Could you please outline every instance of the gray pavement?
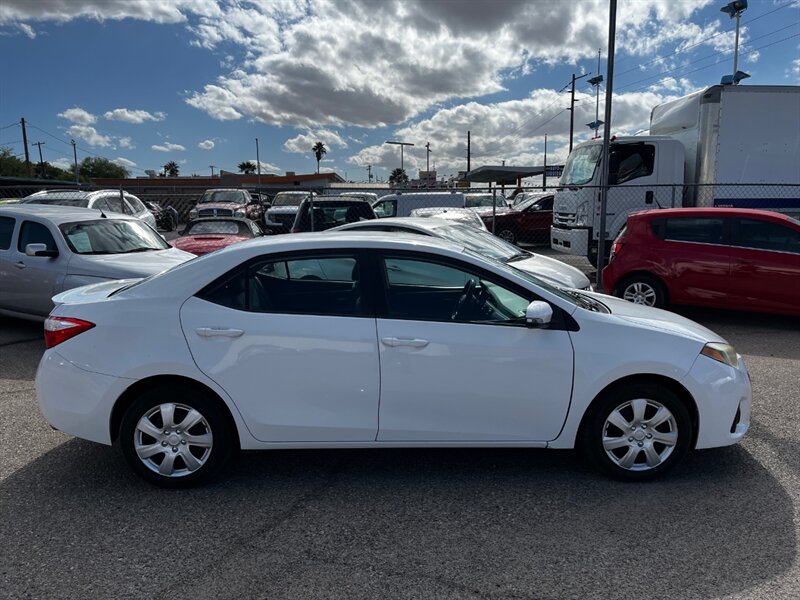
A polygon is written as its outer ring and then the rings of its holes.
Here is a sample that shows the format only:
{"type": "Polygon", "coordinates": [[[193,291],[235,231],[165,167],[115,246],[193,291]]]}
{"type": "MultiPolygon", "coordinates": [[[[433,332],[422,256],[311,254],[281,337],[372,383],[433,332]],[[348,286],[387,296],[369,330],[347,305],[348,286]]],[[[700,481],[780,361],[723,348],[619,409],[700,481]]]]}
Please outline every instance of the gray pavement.
{"type": "Polygon", "coordinates": [[[600,477],[575,452],[536,450],[408,450],[282,451],[244,454],[222,479],[202,489],[172,492],[152,487],[131,474],[117,451],[52,431],[37,410],[33,379],[43,348],[39,324],[0,318],[0,598],[722,598],[800,598],[800,566],[797,561],[800,496],[800,391],[800,319],[686,309],[686,315],[722,333],[745,355],[754,381],[754,427],[741,445],[692,453],[668,478],[645,485],[625,484],[600,477]]]}

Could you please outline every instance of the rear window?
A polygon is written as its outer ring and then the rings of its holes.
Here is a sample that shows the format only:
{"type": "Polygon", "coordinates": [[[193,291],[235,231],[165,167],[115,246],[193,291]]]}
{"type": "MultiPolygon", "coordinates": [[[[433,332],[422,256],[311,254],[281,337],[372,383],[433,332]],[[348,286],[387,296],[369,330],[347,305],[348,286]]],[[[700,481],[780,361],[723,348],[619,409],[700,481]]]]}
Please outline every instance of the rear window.
{"type": "Polygon", "coordinates": [[[307,194],[289,193],[279,192],[274,198],[272,204],[273,207],[286,206],[299,206],[303,200],[305,200],[308,196],[307,194]]]}
{"type": "Polygon", "coordinates": [[[722,218],[700,217],[674,217],[663,219],[657,219],[653,221],[652,228],[655,235],[663,240],[710,244],[724,244],[724,222],[722,218]]]}
{"type": "Polygon", "coordinates": [[[0,217],[0,249],[5,250],[10,248],[12,236],[15,224],[15,219],[11,217],[0,217]]]}

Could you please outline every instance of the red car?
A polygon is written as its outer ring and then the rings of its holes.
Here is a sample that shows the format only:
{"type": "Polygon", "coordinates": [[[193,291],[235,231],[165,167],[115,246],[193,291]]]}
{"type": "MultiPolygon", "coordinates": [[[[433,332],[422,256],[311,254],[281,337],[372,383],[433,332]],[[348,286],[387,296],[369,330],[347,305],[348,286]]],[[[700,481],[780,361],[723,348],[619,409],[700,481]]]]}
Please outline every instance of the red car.
{"type": "Polygon", "coordinates": [[[171,242],[172,246],[181,250],[197,255],[202,255],[225,247],[234,243],[264,235],[263,231],[255,222],[242,218],[200,218],[189,222],[180,237],[171,242]]]}
{"type": "Polygon", "coordinates": [[[510,243],[548,243],[550,238],[550,228],[552,224],[553,206],[553,194],[537,194],[508,209],[497,209],[496,214],[496,224],[493,231],[493,217],[491,211],[480,214],[488,230],[510,243]]]}
{"type": "Polygon", "coordinates": [[[645,211],[629,215],[626,226],[614,242],[609,263],[603,272],[603,283],[605,291],[636,303],[660,307],[669,303],[796,315],[800,315],[800,221],[777,213],[759,210],[715,208],[688,208],[645,211]]]}

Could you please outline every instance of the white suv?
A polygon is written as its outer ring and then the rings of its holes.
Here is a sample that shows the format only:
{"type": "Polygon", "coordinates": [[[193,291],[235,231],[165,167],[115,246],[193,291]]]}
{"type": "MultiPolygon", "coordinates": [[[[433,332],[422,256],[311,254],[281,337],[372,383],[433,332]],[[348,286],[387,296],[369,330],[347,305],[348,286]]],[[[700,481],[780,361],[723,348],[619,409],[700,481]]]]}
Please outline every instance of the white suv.
{"type": "Polygon", "coordinates": [[[57,205],[75,207],[91,208],[109,212],[124,214],[136,217],[156,229],[156,220],[154,215],[136,196],[124,191],[108,189],[89,192],[80,190],[56,189],[39,191],[21,200],[21,203],[30,204],[57,205]]]}

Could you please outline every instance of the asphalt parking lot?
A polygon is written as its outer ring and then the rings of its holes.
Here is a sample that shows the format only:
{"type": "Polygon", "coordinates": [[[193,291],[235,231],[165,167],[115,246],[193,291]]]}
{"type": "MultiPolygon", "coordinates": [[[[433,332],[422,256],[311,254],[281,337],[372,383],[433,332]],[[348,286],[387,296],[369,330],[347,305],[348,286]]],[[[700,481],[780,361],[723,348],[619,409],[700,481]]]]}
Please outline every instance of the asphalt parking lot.
{"type": "Polygon", "coordinates": [[[281,451],[244,454],[221,480],[201,489],[169,492],[146,484],[131,474],[118,451],[52,431],[35,406],[34,375],[43,347],[41,325],[0,317],[0,598],[390,598],[800,598],[800,566],[797,558],[800,498],[800,390],[800,319],[685,309],[681,312],[726,336],[746,358],[754,383],[754,421],[743,444],[693,453],[666,478],[649,484],[624,484],[598,476],[575,452],[536,450],[405,450],[281,451]]]}

